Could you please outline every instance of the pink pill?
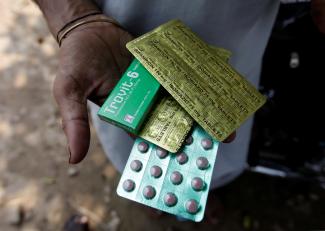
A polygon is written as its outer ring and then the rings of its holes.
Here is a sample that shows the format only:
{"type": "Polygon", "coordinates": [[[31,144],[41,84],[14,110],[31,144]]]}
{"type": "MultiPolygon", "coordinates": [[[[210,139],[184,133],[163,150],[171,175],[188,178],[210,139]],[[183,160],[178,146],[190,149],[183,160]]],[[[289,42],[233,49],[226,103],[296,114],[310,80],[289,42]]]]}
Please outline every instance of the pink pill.
{"type": "Polygon", "coordinates": [[[145,141],[144,143],[143,141],[139,143],[137,147],[140,152],[144,153],[148,151],[149,147],[149,146],[145,141]]]}
{"type": "Polygon", "coordinates": [[[174,204],[175,206],[177,202],[177,198],[175,194],[173,193],[167,193],[164,197],[164,201],[165,205],[169,206],[170,207],[174,206],[174,204]]]}
{"type": "Polygon", "coordinates": [[[133,160],[130,165],[131,169],[136,172],[139,172],[142,168],[142,162],[138,160],[133,160]]]}
{"type": "Polygon", "coordinates": [[[150,169],[150,173],[152,177],[153,176],[155,178],[159,178],[162,174],[162,169],[158,166],[154,165],[156,166],[152,166],[150,169]]]}
{"type": "Polygon", "coordinates": [[[143,192],[143,196],[147,199],[151,199],[155,197],[156,193],[155,189],[151,186],[146,186],[145,188],[144,186],[143,192]]]}
{"type": "Polygon", "coordinates": [[[177,185],[181,183],[183,179],[183,177],[181,173],[177,171],[174,171],[170,176],[170,178],[171,182],[175,185],[177,185]]]}
{"type": "Polygon", "coordinates": [[[186,138],[185,143],[187,145],[191,145],[193,142],[193,138],[194,137],[190,136],[186,138]]]}
{"type": "Polygon", "coordinates": [[[130,192],[134,190],[135,186],[135,185],[134,181],[133,181],[129,179],[128,179],[124,181],[123,184],[123,189],[128,192],[130,192]]]}
{"type": "Polygon", "coordinates": [[[186,153],[182,152],[178,154],[177,154],[176,158],[177,162],[181,165],[185,164],[188,160],[188,157],[186,153]]]}
{"type": "Polygon", "coordinates": [[[191,184],[192,188],[196,191],[200,191],[204,188],[205,184],[204,186],[204,180],[203,182],[202,178],[198,177],[194,177],[191,182],[191,184]]]}
{"type": "Polygon", "coordinates": [[[204,149],[207,150],[211,149],[213,147],[213,143],[211,139],[209,138],[205,138],[201,140],[201,144],[204,149]]]}
{"type": "Polygon", "coordinates": [[[187,201],[186,200],[185,207],[187,212],[191,214],[195,214],[197,213],[199,208],[198,203],[196,200],[192,199],[191,199],[187,201]]]}
{"type": "Polygon", "coordinates": [[[199,157],[198,159],[197,157],[196,163],[197,167],[202,170],[204,170],[208,168],[209,166],[209,162],[207,158],[205,157],[199,157]]]}
{"type": "Polygon", "coordinates": [[[166,157],[168,154],[168,153],[165,149],[159,148],[157,148],[156,153],[157,156],[162,159],[166,157]]]}

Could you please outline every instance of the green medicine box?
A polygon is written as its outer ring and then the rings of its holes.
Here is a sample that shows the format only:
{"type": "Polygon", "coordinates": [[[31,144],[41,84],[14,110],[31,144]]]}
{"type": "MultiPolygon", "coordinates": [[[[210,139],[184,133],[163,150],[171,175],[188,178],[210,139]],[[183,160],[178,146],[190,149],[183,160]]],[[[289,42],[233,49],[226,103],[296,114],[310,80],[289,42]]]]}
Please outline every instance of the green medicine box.
{"type": "Polygon", "coordinates": [[[98,112],[98,116],[103,120],[123,128],[132,133],[137,134],[146,116],[154,102],[160,87],[159,83],[142,65],[137,59],[134,59],[106,100],[98,112]]]}

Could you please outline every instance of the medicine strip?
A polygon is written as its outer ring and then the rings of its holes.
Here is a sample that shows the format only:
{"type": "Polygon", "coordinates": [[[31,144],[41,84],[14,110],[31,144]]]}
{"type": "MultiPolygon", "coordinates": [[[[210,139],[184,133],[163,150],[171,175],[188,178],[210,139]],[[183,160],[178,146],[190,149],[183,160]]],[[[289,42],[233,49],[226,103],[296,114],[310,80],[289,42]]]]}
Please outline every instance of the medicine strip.
{"type": "Polygon", "coordinates": [[[178,151],[191,128],[193,124],[193,120],[183,108],[170,95],[162,98],[159,101],[154,107],[149,117],[145,122],[143,127],[138,136],[153,143],[160,147],[164,148],[170,152],[174,153],[178,151]]]}
{"type": "Polygon", "coordinates": [[[211,48],[179,20],[173,20],[142,36],[128,43],[127,47],[130,51],[160,83],[179,103],[189,114],[192,118],[202,126],[211,136],[220,141],[224,140],[246,120],[252,114],[265,103],[266,98],[262,95],[246,80],[219,56],[212,52],[211,48]]]}
{"type": "Polygon", "coordinates": [[[201,127],[195,126],[192,132],[185,140],[185,144],[177,154],[173,154],[145,140],[138,138],[135,142],[117,188],[118,195],[154,208],[198,222],[203,219],[213,171],[219,143],[211,138],[201,127]]]}
{"type": "MultiPolygon", "coordinates": [[[[154,105],[138,136],[158,146],[163,148],[172,153],[176,153],[181,147],[185,139],[193,124],[193,119],[189,115],[179,104],[174,98],[169,95],[163,97],[154,105]]],[[[213,52],[221,57],[225,60],[230,60],[231,52],[225,49],[217,47],[211,46],[212,53],[213,52]]]]}

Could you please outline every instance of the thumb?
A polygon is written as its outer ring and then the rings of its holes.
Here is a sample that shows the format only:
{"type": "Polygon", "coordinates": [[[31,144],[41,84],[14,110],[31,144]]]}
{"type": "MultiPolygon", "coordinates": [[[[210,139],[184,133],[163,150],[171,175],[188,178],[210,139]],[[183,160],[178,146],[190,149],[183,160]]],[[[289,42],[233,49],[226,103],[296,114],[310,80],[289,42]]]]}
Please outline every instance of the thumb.
{"type": "Polygon", "coordinates": [[[58,104],[62,118],[62,126],[67,138],[69,155],[69,163],[74,164],[79,163],[85,157],[87,153],[89,148],[90,138],[90,131],[88,119],[87,104],[87,99],[85,96],[85,92],[81,86],[75,78],[71,75],[66,76],[58,75],[54,82],[53,90],[54,96],[58,104]]]}

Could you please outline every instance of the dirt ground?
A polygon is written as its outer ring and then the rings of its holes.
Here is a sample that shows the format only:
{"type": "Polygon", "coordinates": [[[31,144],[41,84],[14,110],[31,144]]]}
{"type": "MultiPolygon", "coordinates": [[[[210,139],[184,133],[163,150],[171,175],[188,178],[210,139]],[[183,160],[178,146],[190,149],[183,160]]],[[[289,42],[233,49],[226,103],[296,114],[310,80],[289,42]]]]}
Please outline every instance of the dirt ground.
{"type": "Polygon", "coordinates": [[[114,193],[120,176],[105,157],[94,132],[88,157],[78,166],[69,166],[64,135],[60,129],[60,118],[52,96],[51,89],[57,65],[57,46],[47,29],[45,22],[36,6],[29,0],[0,0],[1,25],[0,30],[0,226],[0,231],[61,231],[64,223],[72,214],[84,214],[89,218],[92,229],[105,231],[116,230],[255,230],[325,230],[325,199],[324,190],[305,182],[296,182],[248,173],[246,173],[230,185],[217,192],[223,204],[222,215],[216,224],[180,222],[173,216],[165,215],[157,219],[149,217],[144,207],[119,197],[114,193]]]}

